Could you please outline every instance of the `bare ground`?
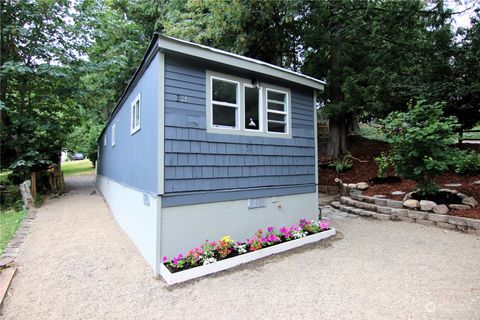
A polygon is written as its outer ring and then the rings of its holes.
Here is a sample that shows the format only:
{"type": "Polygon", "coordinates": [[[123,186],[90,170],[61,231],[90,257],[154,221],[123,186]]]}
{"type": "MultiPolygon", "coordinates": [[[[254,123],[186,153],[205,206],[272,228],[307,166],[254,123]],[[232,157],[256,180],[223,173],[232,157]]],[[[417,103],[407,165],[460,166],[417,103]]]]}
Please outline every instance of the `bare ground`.
{"type": "Polygon", "coordinates": [[[324,210],[339,232],[336,239],[311,245],[185,284],[169,287],[161,280],[154,279],[147,264],[114,220],[101,196],[89,195],[93,188],[93,176],[79,176],[68,178],[67,183],[72,191],[58,199],[51,200],[41,207],[18,260],[19,269],[3,307],[3,318],[8,319],[241,319],[284,318],[388,319],[480,319],[480,237],[410,223],[369,220],[351,217],[340,212],[324,210]]]}

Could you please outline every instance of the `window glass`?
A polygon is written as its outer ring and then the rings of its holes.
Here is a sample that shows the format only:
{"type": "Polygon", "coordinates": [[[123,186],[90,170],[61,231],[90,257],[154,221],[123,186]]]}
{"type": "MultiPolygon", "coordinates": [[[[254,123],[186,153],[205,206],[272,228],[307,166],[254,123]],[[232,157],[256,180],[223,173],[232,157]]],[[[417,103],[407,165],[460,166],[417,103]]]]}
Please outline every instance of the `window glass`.
{"type": "Polygon", "coordinates": [[[139,127],[140,125],[140,102],[141,101],[137,100],[135,106],[135,127],[139,127]]]}
{"type": "Polygon", "coordinates": [[[236,116],[237,108],[235,107],[226,106],[213,104],[213,125],[220,126],[230,127],[235,128],[236,126],[236,116]]]}
{"type": "Polygon", "coordinates": [[[245,129],[254,130],[260,130],[259,109],[259,89],[255,87],[253,88],[249,87],[245,87],[245,129]]]}
{"type": "Polygon", "coordinates": [[[277,101],[281,103],[285,103],[285,94],[283,93],[272,91],[268,91],[268,100],[273,100],[277,101]]]}
{"type": "Polygon", "coordinates": [[[268,115],[268,120],[280,121],[284,122],[285,120],[285,116],[284,114],[280,114],[274,113],[269,112],[268,115]]]}
{"type": "Polygon", "coordinates": [[[269,120],[268,125],[268,131],[271,132],[277,132],[282,133],[286,132],[285,128],[285,124],[284,123],[270,122],[269,120]]]}
{"type": "Polygon", "coordinates": [[[282,102],[282,104],[269,101],[268,104],[268,109],[273,110],[281,111],[285,111],[285,106],[282,102]]]}
{"type": "Polygon", "coordinates": [[[213,79],[212,84],[212,100],[220,102],[223,102],[235,104],[237,103],[237,83],[230,82],[224,81],[217,79],[213,79]]]}

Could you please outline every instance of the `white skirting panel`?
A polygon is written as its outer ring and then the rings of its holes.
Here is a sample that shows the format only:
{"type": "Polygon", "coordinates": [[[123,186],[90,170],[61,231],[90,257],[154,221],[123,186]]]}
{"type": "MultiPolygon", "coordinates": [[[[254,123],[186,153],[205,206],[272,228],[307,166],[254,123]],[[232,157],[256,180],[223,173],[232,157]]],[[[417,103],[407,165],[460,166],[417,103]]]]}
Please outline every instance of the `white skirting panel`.
{"type": "Polygon", "coordinates": [[[244,242],[247,238],[251,238],[259,228],[265,229],[270,226],[279,227],[298,224],[300,218],[313,219],[318,219],[318,197],[316,193],[302,194],[265,198],[267,206],[248,210],[248,200],[240,200],[193,205],[163,208],[161,214],[161,256],[165,255],[172,258],[180,253],[184,255],[189,250],[207,240],[217,240],[228,234],[233,240],[244,242]]]}
{"type": "Polygon", "coordinates": [[[116,220],[137,247],[157,275],[159,273],[160,265],[158,238],[158,219],[160,208],[160,198],[146,194],[140,191],[133,189],[102,176],[97,175],[96,183],[98,191],[100,190],[108,204],[116,220]]]}

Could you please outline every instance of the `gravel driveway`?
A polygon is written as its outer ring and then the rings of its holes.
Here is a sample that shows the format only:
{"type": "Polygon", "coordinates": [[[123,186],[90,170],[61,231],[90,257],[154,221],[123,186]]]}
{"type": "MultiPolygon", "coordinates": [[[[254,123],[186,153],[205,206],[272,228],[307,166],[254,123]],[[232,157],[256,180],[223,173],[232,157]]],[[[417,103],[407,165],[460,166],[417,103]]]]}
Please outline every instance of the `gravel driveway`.
{"type": "Polygon", "coordinates": [[[351,217],[334,211],[328,214],[339,233],[335,239],[301,248],[195,281],[168,288],[163,281],[154,279],[147,264],[114,220],[101,196],[89,194],[93,189],[93,176],[67,177],[67,185],[72,191],[60,198],[49,201],[40,208],[18,260],[19,268],[3,308],[3,318],[8,319],[261,319],[273,318],[290,319],[480,319],[480,237],[411,223],[369,220],[351,217]]]}

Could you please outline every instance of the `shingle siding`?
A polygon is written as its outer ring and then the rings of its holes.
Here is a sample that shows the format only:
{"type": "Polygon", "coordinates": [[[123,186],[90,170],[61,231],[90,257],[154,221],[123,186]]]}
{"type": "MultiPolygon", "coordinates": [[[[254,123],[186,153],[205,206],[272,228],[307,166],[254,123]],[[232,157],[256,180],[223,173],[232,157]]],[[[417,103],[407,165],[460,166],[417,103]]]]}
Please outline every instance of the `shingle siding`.
{"type": "Polygon", "coordinates": [[[210,133],[206,133],[206,117],[205,66],[191,64],[172,56],[166,55],[165,66],[165,194],[191,192],[287,186],[315,184],[315,156],[313,91],[307,88],[290,87],[292,94],[292,139],[210,133]],[[188,97],[186,102],[177,102],[177,95],[188,97]]]}

